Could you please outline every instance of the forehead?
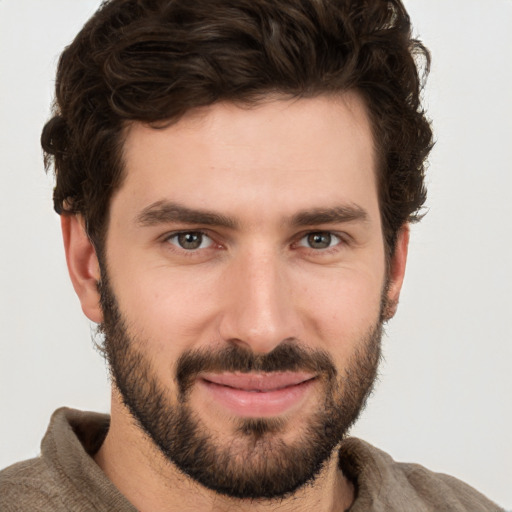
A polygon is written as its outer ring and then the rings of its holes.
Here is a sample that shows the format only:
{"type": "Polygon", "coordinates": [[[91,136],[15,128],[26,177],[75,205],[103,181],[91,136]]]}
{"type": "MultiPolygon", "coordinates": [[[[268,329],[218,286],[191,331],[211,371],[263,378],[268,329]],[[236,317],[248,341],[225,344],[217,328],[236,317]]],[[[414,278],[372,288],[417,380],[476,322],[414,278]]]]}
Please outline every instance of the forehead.
{"type": "Polygon", "coordinates": [[[279,206],[283,215],[292,215],[299,205],[304,208],[358,201],[376,203],[375,152],[370,124],[364,102],[356,93],[347,93],[340,96],[291,100],[275,99],[251,106],[242,106],[231,103],[220,103],[189,113],[178,122],[164,128],[154,128],[136,122],[128,129],[124,149],[125,179],[117,195],[132,203],[133,208],[142,208],[157,200],[173,200],[191,207],[214,206],[225,209],[236,208],[248,210],[251,206],[261,209],[279,206]]]}

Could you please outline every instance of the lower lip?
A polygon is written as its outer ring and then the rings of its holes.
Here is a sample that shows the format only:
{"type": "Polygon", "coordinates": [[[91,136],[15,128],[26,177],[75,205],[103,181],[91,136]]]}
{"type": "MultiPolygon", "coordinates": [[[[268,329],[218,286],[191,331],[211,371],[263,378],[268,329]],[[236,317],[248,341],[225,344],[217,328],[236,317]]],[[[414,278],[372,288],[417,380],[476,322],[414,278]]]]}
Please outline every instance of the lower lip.
{"type": "Polygon", "coordinates": [[[302,401],[313,385],[315,380],[314,378],[298,384],[275,390],[262,392],[254,391],[248,391],[217,384],[204,380],[199,381],[203,387],[214,401],[232,413],[238,416],[255,418],[279,416],[287,412],[302,401]]]}

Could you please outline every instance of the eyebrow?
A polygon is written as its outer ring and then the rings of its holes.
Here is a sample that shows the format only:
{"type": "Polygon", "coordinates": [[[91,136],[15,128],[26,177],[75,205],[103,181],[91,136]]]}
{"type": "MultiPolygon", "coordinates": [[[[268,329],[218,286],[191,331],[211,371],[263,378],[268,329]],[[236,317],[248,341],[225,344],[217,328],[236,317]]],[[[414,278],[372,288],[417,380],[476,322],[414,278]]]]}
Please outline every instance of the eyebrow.
{"type": "Polygon", "coordinates": [[[345,205],[329,208],[321,208],[300,212],[293,216],[290,223],[295,226],[305,226],[334,223],[343,223],[355,221],[359,221],[364,222],[368,221],[368,214],[364,209],[357,205],[345,205]]]}
{"type": "MultiPolygon", "coordinates": [[[[136,218],[136,223],[143,227],[147,227],[165,223],[180,222],[187,224],[195,224],[225,227],[231,229],[236,229],[240,226],[236,220],[230,217],[206,210],[189,208],[174,202],[162,200],[151,204],[142,210],[136,218]]],[[[358,205],[344,205],[330,208],[318,208],[299,212],[291,217],[288,224],[297,227],[334,223],[343,223],[355,221],[367,222],[368,218],[367,212],[358,205]]]]}
{"type": "Polygon", "coordinates": [[[164,223],[180,222],[188,224],[198,224],[212,226],[219,226],[234,229],[238,228],[238,223],[233,219],[220,214],[204,210],[192,209],[173,202],[163,201],[157,201],[142,210],[136,219],[137,224],[146,227],[152,226],[164,223]]]}

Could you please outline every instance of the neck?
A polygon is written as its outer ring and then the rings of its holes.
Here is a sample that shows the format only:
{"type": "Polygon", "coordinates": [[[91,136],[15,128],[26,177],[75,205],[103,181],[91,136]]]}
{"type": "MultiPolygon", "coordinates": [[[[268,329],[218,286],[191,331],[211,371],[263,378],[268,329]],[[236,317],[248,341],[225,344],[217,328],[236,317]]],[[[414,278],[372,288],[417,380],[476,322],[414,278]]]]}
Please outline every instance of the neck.
{"type": "Polygon", "coordinates": [[[190,512],[194,511],[225,512],[231,511],[250,512],[267,512],[278,507],[280,512],[298,512],[314,510],[320,512],[342,512],[348,509],[353,501],[354,495],[353,485],[346,479],[339,468],[337,451],[331,457],[313,483],[305,486],[289,497],[277,499],[245,500],[237,499],[218,494],[204,487],[182,473],[175,465],[168,461],[149,438],[141,430],[118,397],[113,394],[110,430],[101,448],[95,456],[96,462],[121,493],[141,512],[190,512]]]}

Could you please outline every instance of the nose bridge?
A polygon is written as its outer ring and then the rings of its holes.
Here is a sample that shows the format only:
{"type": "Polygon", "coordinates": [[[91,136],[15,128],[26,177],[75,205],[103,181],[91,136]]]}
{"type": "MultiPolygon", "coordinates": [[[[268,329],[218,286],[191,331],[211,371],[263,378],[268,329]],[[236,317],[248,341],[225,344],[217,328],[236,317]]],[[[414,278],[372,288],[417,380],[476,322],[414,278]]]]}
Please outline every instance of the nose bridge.
{"type": "Polygon", "coordinates": [[[282,255],[277,251],[271,248],[246,250],[237,260],[228,279],[230,294],[229,306],[224,310],[221,328],[222,337],[246,346],[256,353],[268,353],[286,339],[297,337],[297,319],[293,307],[291,286],[287,274],[282,255]]]}

